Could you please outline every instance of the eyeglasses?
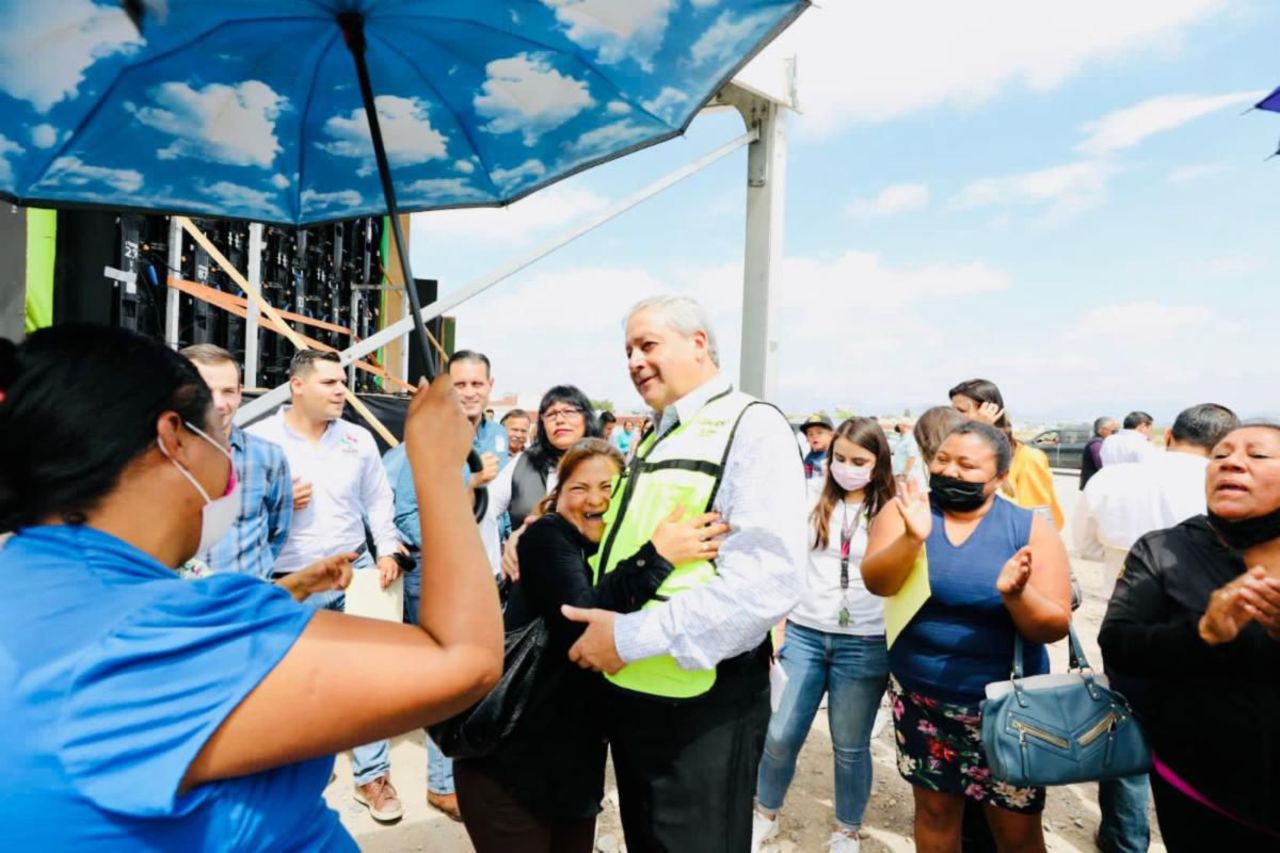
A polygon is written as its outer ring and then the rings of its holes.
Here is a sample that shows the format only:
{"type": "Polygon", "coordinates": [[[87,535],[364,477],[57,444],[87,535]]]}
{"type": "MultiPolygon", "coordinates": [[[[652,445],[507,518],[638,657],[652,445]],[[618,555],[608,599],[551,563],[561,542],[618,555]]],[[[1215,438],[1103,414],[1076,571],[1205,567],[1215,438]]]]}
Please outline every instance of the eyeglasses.
{"type": "Polygon", "coordinates": [[[550,423],[559,420],[564,420],[569,421],[583,417],[583,411],[575,407],[564,407],[566,408],[551,409],[541,414],[541,419],[545,422],[550,423]]]}

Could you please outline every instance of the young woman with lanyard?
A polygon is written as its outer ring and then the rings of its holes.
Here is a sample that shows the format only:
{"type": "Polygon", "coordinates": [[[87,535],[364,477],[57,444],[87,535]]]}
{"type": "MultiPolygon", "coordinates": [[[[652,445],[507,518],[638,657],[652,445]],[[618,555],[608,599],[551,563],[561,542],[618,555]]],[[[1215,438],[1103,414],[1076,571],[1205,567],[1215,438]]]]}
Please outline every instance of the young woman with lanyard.
{"type": "Polygon", "coordinates": [[[797,757],[825,694],[829,695],[828,713],[834,753],[836,799],[836,826],[829,843],[835,853],[855,853],[859,848],[858,834],[871,789],[872,771],[869,744],[874,718],[887,684],[889,672],[882,603],[863,586],[859,565],[866,548],[868,519],[893,499],[895,488],[889,444],[878,422],[868,418],[849,418],[838,427],[828,453],[828,468],[810,514],[811,546],[801,601],[778,633],[780,648],[777,664],[788,675],[787,685],[769,725],[758,779],[752,850],[757,850],[778,832],[777,816],[795,772],[797,757]]]}

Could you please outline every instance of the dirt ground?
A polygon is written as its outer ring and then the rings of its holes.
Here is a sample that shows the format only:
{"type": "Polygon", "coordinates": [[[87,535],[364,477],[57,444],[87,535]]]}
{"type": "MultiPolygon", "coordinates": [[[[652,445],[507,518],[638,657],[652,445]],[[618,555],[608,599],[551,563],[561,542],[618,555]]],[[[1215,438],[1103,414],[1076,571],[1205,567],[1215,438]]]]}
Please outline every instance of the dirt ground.
{"type": "MultiPolygon", "coordinates": [[[[472,849],[462,827],[425,805],[425,754],[420,733],[396,739],[392,752],[393,779],[405,803],[406,817],[394,826],[380,826],[369,818],[365,809],[352,801],[349,767],[345,758],[338,759],[338,779],[328,788],[327,797],[363,850],[384,853],[395,851],[436,851],[440,853],[461,853],[472,849]]],[[[800,757],[795,778],[782,811],[780,836],[766,849],[771,853],[805,853],[824,850],[833,817],[832,749],[825,713],[820,712],[800,757]]],[[[873,741],[874,778],[873,791],[863,827],[863,850],[867,853],[914,850],[911,834],[913,808],[910,788],[897,773],[892,728],[889,724],[873,741]]],[[[1050,789],[1044,819],[1049,851],[1092,851],[1099,818],[1096,784],[1050,789]]],[[[1095,641],[1105,605],[1099,594],[1102,584],[1100,564],[1074,559],[1073,565],[1085,591],[1085,602],[1076,615],[1077,631],[1092,663],[1101,662],[1095,641]]],[[[611,790],[598,830],[597,849],[603,853],[619,853],[624,850],[615,797],[611,790]]],[[[1056,477],[1057,490],[1069,519],[1077,494],[1074,475],[1056,477]]],[[[1065,639],[1050,650],[1055,672],[1066,668],[1065,639]]],[[[1152,815],[1153,852],[1164,853],[1152,815]]],[[[549,779],[554,777],[554,768],[548,768],[549,779]]]]}

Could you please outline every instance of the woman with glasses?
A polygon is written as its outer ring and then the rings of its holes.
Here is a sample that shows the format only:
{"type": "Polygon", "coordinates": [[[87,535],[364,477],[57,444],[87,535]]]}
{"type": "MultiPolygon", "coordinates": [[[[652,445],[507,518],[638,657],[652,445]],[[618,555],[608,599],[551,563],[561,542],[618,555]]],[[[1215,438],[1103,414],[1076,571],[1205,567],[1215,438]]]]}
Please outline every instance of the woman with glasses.
{"type": "Polygon", "coordinates": [[[590,401],[582,391],[571,385],[557,385],[545,393],[539,406],[536,431],[525,451],[515,461],[504,468],[489,487],[489,517],[496,519],[508,512],[513,532],[504,551],[503,565],[511,566],[515,561],[504,556],[508,551],[513,553],[519,532],[535,513],[537,505],[555,487],[557,465],[566,451],[584,437],[601,437],[600,425],[592,412],[590,401]]]}

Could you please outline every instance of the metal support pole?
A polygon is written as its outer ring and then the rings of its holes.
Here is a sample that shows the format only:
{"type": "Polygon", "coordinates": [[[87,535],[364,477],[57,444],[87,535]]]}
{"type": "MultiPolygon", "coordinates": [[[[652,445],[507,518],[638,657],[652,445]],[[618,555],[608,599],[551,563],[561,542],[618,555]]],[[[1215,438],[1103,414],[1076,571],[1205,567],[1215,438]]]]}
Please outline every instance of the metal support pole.
{"type": "Polygon", "coordinates": [[[763,399],[773,399],[776,390],[777,314],[777,286],[781,281],[783,257],[783,236],[787,142],[785,107],[765,98],[749,95],[734,101],[748,127],[758,130],[760,137],[749,147],[747,206],[746,214],[740,380],[740,389],[763,399]]]}
{"type": "MultiPolygon", "coordinates": [[[[180,326],[180,293],[176,288],[168,287],[166,295],[165,320],[165,339],[168,346],[176,351],[180,346],[179,334],[180,326]]],[[[184,233],[177,216],[170,218],[168,253],[168,278],[181,278],[182,248],[184,233]]]]}
{"type": "MultiPolygon", "coordinates": [[[[251,388],[257,387],[259,359],[259,325],[261,310],[256,300],[249,299],[246,308],[244,385],[251,388]]],[[[261,292],[261,262],[264,245],[263,236],[263,224],[253,222],[249,227],[248,256],[248,279],[255,289],[261,292]]]]}

